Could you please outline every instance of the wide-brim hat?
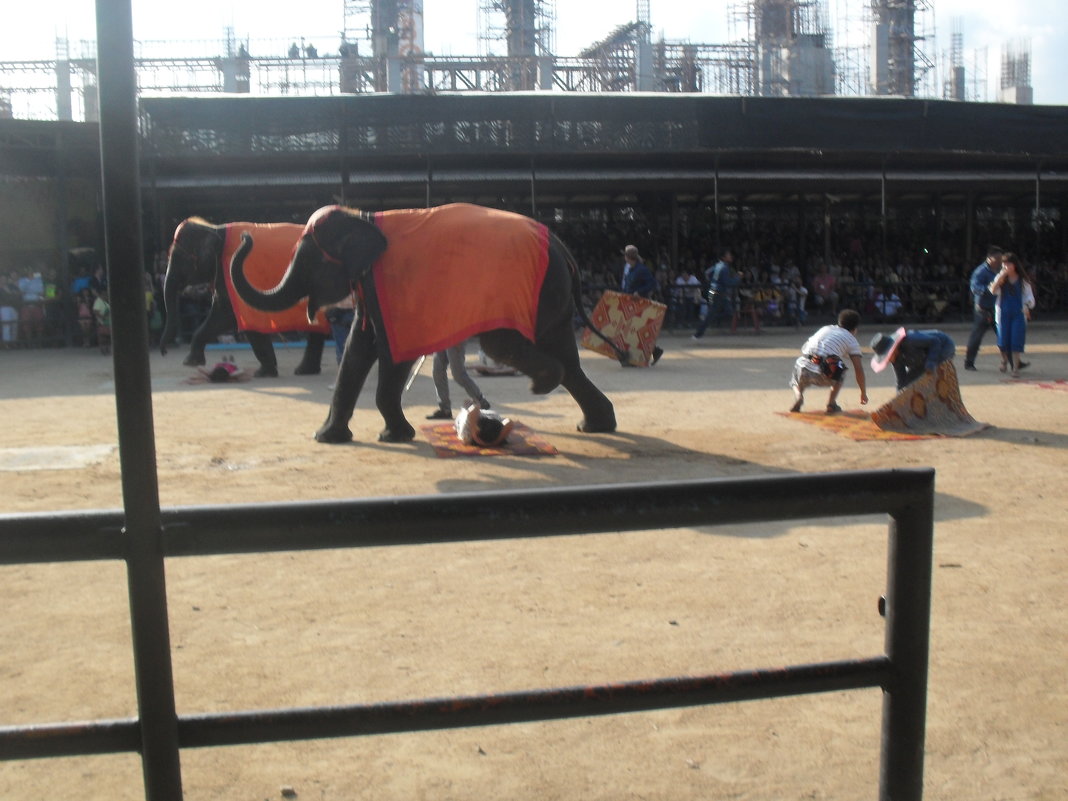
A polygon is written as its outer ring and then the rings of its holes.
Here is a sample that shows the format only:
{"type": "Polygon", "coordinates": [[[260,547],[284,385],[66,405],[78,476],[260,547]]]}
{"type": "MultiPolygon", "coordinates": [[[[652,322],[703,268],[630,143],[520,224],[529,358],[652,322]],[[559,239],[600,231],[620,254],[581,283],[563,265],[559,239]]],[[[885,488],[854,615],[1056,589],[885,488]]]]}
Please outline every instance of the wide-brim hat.
{"type": "Polygon", "coordinates": [[[874,372],[881,372],[892,362],[897,350],[907,333],[905,328],[901,326],[891,337],[876,333],[871,342],[871,347],[874,352],[871,362],[871,366],[874,372]]]}

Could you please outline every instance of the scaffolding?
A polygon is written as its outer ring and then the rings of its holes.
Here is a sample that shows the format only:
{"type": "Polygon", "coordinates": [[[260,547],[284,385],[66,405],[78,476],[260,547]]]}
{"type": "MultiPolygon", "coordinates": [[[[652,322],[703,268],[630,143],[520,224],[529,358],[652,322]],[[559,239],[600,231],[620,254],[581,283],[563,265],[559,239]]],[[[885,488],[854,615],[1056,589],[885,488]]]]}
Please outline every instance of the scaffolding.
{"type": "MultiPolygon", "coordinates": [[[[138,90],[145,95],[238,94],[321,96],[356,93],[493,92],[525,91],[702,93],[747,96],[899,95],[967,100],[984,98],[985,71],[976,55],[974,69],[965,69],[962,32],[955,28],[942,68],[936,69],[932,0],[737,0],[727,5],[728,43],[652,40],[652,0],[635,0],[633,20],[618,26],[574,56],[555,55],[556,0],[478,0],[478,55],[438,57],[423,51],[423,0],[342,0],[343,15],[339,45],[322,53],[301,35],[287,41],[239,39],[230,27],[224,41],[134,42],[138,90]]],[[[0,116],[96,120],[95,47],[83,41],[77,55],[60,39],[55,60],[0,62],[0,116]]],[[[1005,52],[999,101],[1030,102],[1030,45],[1005,52]]]]}

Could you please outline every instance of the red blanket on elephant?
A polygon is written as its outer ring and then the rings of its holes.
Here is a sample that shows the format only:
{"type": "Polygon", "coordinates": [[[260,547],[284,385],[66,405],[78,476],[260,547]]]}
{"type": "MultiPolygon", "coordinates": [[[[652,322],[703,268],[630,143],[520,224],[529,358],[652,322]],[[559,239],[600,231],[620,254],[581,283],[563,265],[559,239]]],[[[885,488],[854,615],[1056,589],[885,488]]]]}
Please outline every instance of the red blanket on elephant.
{"type": "Polygon", "coordinates": [[[373,220],[388,239],[387,250],[372,268],[376,289],[393,360],[399,362],[444,350],[482,332],[498,328],[512,328],[534,342],[538,300],[548,264],[548,232],[545,226],[519,214],[465,204],[453,204],[429,209],[396,210],[376,213],[373,220]]]}
{"type": "Polygon", "coordinates": [[[242,234],[247,231],[253,236],[254,244],[245,262],[245,273],[251,285],[262,290],[272,289],[279,283],[287,268],[293,250],[303,231],[303,226],[289,223],[267,224],[236,222],[227,225],[222,257],[224,281],[235,315],[239,331],[254,331],[267,334],[289,331],[311,331],[328,334],[330,329],[323,312],[318,312],[314,324],[307,321],[307,299],[302,299],[296,306],[281,312],[266,312],[251,307],[239,297],[233,286],[230,274],[230,264],[234,252],[240,244],[242,234]]]}

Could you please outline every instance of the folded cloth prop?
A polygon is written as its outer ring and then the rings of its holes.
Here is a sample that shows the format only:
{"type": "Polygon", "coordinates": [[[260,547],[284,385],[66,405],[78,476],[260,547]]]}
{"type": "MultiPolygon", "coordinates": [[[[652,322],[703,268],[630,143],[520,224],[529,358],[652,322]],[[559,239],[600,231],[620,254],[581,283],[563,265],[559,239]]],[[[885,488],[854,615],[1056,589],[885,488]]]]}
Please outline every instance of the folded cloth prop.
{"type": "MultiPolygon", "coordinates": [[[[666,305],[634,295],[606,290],[591,314],[591,323],[627,354],[631,365],[645,367],[650,366],[653,360],[653,353],[666,313],[666,305]]],[[[581,343],[583,347],[614,359],[619,358],[608,344],[595,335],[587,328],[583,332],[581,343]]]]}
{"type": "Polygon", "coordinates": [[[313,323],[309,323],[307,317],[308,298],[301,299],[295,306],[282,311],[268,312],[255,309],[242,300],[233,286],[229,268],[235,250],[240,246],[242,233],[251,233],[256,244],[247,256],[244,267],[246,277],[253,286],[262,290],[274,288],[285,274],[291,255],[303,232],[303,226],[289,223],[265,224],[235,222],[225,226],[226,231],[222,258],[225,289],[230,299],[239,331],[252,331],[268,334],[292,331],[305,331],[330,334],[330,327],[323,310],[318,312],[313,323]]]}
{"type": "Polygon", "coordinates": [[[871,414],[872,422],[882,430],[895,432],[934,436],[966,436],[988,428],[989,424],[976,421],[966,409],[961,398],[957,374],[952,362],[948,361],[939,364],[934,371],[926,373],[898,393],[894,398],[871,414]]]}

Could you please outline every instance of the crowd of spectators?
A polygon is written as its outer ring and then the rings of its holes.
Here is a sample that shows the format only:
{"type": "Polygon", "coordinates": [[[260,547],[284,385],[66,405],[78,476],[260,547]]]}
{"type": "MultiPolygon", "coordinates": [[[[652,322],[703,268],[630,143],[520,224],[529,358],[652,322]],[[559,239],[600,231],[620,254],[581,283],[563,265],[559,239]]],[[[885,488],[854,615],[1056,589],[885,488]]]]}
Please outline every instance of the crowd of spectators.
{"type": "MultiPolygon", "coordinates": [[[[638,245],[659,285],[654,297],[668,306],[665,329],[695,329],[707,311],[708,272],[725,246],[734,252],[731,328],[759,332],[766,326],[803,326],[810,317],[819,322],[832,321],[841,308],[855,308],[872,322],[933,323],[970,320],[971,310],[968,277],[982,256],[966,258],[944,246],[938,254],[909,243],[924,240],[924,233],[901,227],[895,232],[896,247],[884,247],[881,233],[836,229],[832,247],[819,225],[802,229],[775,217],[724,226],[717,236],[699,219],[681,219],[676,234],[677,263],[672,267],[670,223],[650,221],[636,209],[626,209],[608,221],[602,211],[550,221],[551,228],[568,244],[580,265],[586,309],[592,309],[605,289],[620,289],[624,244],[638,245]]],[[[0,275],[0,345],[4,348],[69,344],[98,347],[102,323],[92,308],[102,297],[107,302],[107,276],[92,251],[73,256],[66,272],[71,277],[69,287],[60,286],[53,271],[34,268],[0,275]]],[[[1028,266],[1036,286],[1037,313],[1068,313],[1068,259],[1060,253],[1048,253],[1028,266]]],[[[146,307],[151,344],[156,344],[163,327],[163,278],[166,266],[165,250],[154,259],[145,275],[146,307]]],[[[207,314],[211,301],[211,286],[196,285],[186,288],[179,299],[179,339],[187,339],[207,314]]],[[[985,231],[1000,247],[1016,247],[1010,230],[985,231]]],[[[946,231],[944,241],[962,241],[961,231],[946,231]]],[[[975,242],[976,253],[985,252],[986,241],[975,242]]]]}

